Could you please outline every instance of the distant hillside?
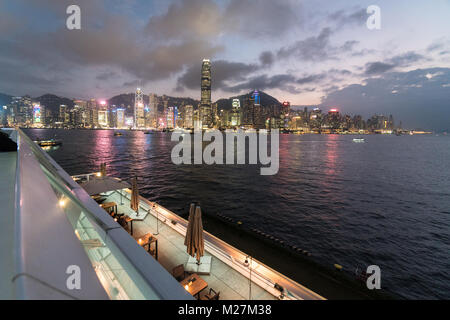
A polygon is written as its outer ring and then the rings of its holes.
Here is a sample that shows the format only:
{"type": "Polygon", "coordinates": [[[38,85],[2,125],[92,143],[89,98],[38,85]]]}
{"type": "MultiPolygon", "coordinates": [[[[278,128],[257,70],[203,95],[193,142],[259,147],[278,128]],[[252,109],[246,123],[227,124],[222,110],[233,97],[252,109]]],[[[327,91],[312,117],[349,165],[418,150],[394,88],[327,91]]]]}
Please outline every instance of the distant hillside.
{"type": "MultiPolygon", "coordinates": [[[[59,112],[59,105],[67,105],[70,109],[75,105],[72,99],[61,97],[51,94],[46,94],[39,97],[32,99],[40,102],[40,103],[48,108],[53,112],[59,112]]],[[[186,97],[173,97],[164,95],[162,96],[158,96],[158,105],[161,109],[164,99],[168,99],[168,106],[173,106],[192,105],[196,108],[201,101],[186,97]]],[[[128,93],[126,94],[120,94],[108,99],[108,105],[114,105],[120,107],[134,106],[134,93],[128,93]]],[[[251,97],[253,93],[253,91],[246,94],[232,97],[225,99],[221,99],[217,101],[219,110],[223,109],[227,110],[232,108],[232,99],[239,99],[242,105],[245,99],[251,97]]],[[[260,90],[261,103],[262,107],[281,104],[277,99],[261,91],[260,90]]],[[[0,93],[0,105],[5,105],[10,103],[12,96],[0,93]]],[[[149,104],[149,96],[144,94],[144,103],[149,104]]]]}
{"type": "MultiPolygon", "coordinates": [[[[168,99],[168,105],[173,106],[190,105],[197,106],[199,103],[199,101],[191,98],[185,97],[158,96],[158,103],[162,105],[162,99],[168,99]]],[[[135,95],[134,93],[130,93],[126,94],[121,94],[113,97],[108,100],[108,104],[111,105],[121,106],[125,107],[134,105],[134,101],[135,95]]],[[[149,104],[149,96],[144,94],[144,103],[149,104]]]]}
{"type": "Polygon", "coordinates": [[[0,106],[6,105],[10,103],[12,98],[12,96],[6,94],[0,93],[0,106]]]}
{"type": "MultiPolygon", "coordinates": [[[[253,91],[252,91],[247,94],[228,98],[229,99],[221,99],[217,101],[218,107],[219,110],[224,109],[224,110],[228,110],[232,108],[232,100],[235,99],[239,99],[242,106],[245,99],[249,98],[253,95],[253,91]]],[[[260,92],[261,104],[263,107],[268,106],[281,104],[282,103],[275,98],[261,91],[260,92]]]]}
{"type": "MultiPolygon", "coordinates": [[[[127,107],[128,105],[132,106],[134,103],[134,94],[130,93],[128,94],[123,94],[117,95],[109,99],[108,100],[108,105],[115,105],[119,107],[127,107]]],[[[144,95],[144,101],[145,99],[147,104],[148,102],[148,95],[146,98],[144,95]]]]}
{"type": "Polygon", "coordinates": [[[67,105],[71,109],[74,105],[73,100],[68,98],[60,97],[57,96],[52,94],[45,94],[45,95],[32,99],[38,101],[39,101],[41,105],[42,105],[51,110],[52,113],[59,113],[59,106],[62,105],[67,105]]]}

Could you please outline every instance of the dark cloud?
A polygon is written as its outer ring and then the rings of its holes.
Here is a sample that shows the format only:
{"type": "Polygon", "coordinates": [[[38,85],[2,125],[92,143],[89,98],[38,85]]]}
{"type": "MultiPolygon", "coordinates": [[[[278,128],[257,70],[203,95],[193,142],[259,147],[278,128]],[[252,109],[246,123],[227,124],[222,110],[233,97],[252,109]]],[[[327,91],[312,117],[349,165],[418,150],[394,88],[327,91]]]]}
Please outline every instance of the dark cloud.
{"type": "MultiPolygon", "coordinates": [[[[72,76],[87,82],[83,77],[88,77],[92,82],[107,80],[107,75],[94,75],[97,69],[111,68],[111,72],[120,72],[123,77],[122,83],[134,79],[139,79],[144,84],[150,81],[167,79],[173,75],[181,72],[189,65],[206,57],[211,57],[225,49],[220,45],[216,45],[201,39],[192,39],[188,41],[179,41],[175,43],[155,43],[145,41],[142,35],[134,36],[136,27],[128,18],[110,14],[103,19],[100,26],[82,23],[82,31],[70,31],[65,28],[65,23],[63,18],[56,31],[49,32],[36,32],[32,29],[22,30],[16,34],[13,40],[6,37],[0,37],[0,60],[9,61],[9,64],[20,66],[21,72],[45,79],[53,78],[59,75],[72,76]]],[[[64,8],[60,17],[65,17],[65,7],[58,2],[48,1],[39,1],[40,5],[56,3],[52,10],[58,11],[64,8]]],[[[2,79],[14,79],[18,70],[8,69],[2,69],[2,79]]],[[[83,9],[87,13],[81,17],[87,19],[100,8],[90,6],[94,12],[83,9]]],[[[40,86],[48,84],[46,91],[55,91],[50,82],[41,81],[40,86]]],[[[43,10],[45,6],[38,9],[43,10]]]]}
{"type": "Polygon", "coordinates": [[[393,69],[395,66],[394,64],[390,64],[381,62],[372,62],[367,64],[366,65],[365,74],[368,75],[373,75],[380,74],[393,69]]]}
{"type": "Polygon", "coordinates": [[[390,59],[389,61],[393,64],[397,66],[407,66],[411,64],[412,63],[420,61],[426,59],[423,55],[416,53],[412,51],[410,51],[404,54],[398,55],[390,59]]]}
{"type": "MultiPolygon", "coordinates": [[[[228,87],[228,82],[233,81],[242,81],[252,73],[257,71],[260,67],[258,64],[248,64],[235,62],[231,62],[223,60],[212,61],[211,73],[214,79],[213,85],[213,89],[222,89],[228,87]]],[[[190,66],[183,75],[178,78],[177,83],[177,90],[181,90],[182,88],[197,89],[200,87],[201,68],[201,61],[190,66]]]]}
{"type": "Polygon", "coordinates": [[[320,33],[316,36],[309,37],[303,40],[298,41],[289,46],[284,47],[278,50],[277,55],[278,60],[293,57],[306,61],[322,61],[332,59],[336,59],[341,54],[353,51],[355,46],[359,43],[359,41],[353,40],[346,41],[340,46],[333,46],[330,42],[331,35],[333,33],[330,28],[323,28],[320,33]]]}
{"type": "Polygon", "coordinates": [[[264,75],[252,77],[247,81],[243,83],[237,85],[221,88],[225,91],[232,92],[240,92],[244,90],[252,90],[256,89],[261,90],[271,89],[275,89],[275,88],[297,93],[294,89],[296,89],[290,84],[296,81],[296,79],[294,76],[286,74],[281,74],[277,75],[271,76],[264,75]]]}
{"type": "Polygon", "coordinates": [[[303,88],[302,86],[309,84],[317,84],[325,78],[326,74],[320,74],[306,75],[299,78],[290,74],[279,74],[270,76],[265,74],[251,77],[240,83],[235,85],[225,86],[221,88],[223,91],[237,93],[242,91],[258,89],[259,90],[277,89],[294,94],[298,94],[302,92],[308,92],[315,91],[315,88],[303,88]]]}
{"type": "Polygon", "coordinates": [[[352,73],[352,72],[346,69],[336,69],[335,68],[328,70],[328,73],[331,74],[336,74],[345,76],[346,75],[351,75],[352,73]]]}
{"type": "Polygon", "coordinates": [[[96,76],[97,81],[98,80],[102,80],[103,81],[111,79],[113,77],[117,76],[117,73],[112,71],[107,71],[109,72],[103,72],[96,76]]]}
{"type": "Polygon", "coordinates": [[[373,49],[367,49],[365,48],[357,51],[353,51],[351,54],[351,56],[356,57],[366,56],[372,54],[373,54],[377,51],[373,49]]]}
{"type": "Polygon", "coordinates": [[[300,84],[315,83],[325,78],[325,74],[317,74],[315,75],[311,75],[296,79],[295,82],[295,83],[300,84]]]}
{"type": "Polygon", "coordinates": [[[316,61],[328,59],[330,57],[330,53],[328,49],[330,45],[330,37],[332,33],[331,28],[323,28],[318,36],[313,36],[296,42],[292,45],[282,48],[277,52],[277,56],[279,59],[283,59],[291,57],[295,57],[307,61],[316,61]]]}
{"type": "Polygon", "coordinates": [[[406,67],[411,65],[411,64],[425,59],[424,56],[411,51],[404,54],[398,55],[391,58],[384,62],[371,62],[366,64],[365,69],[365,75],[375,75],[390,71],[397,67],[406,67]]]}
{"type": "Polygon", "coordinates": [[[224,28],[234,32],[251,37],[280,37],[284,32],[301,23],[302,8],[300,1],[278,1],[256,0],[231,0],[223,15],[224,21],[223,29],[224,28]]]}
{"type": "Polygon", "coordinates": [[[201,37],[212,37],[218,35],[222,29],[222,17],[219,6],[214,1],[208,0],[186,0],[181,2],[177,2],[170,4],[166,13],[158,16],[151,17],[146,27],[147,32],[154,38],[163,40],[172,39],[181,39],[201,37]]]}
{"type": "Polygon", "coordinates": [[[170,4],[167,11],[160,15],[151,17],[146,27],[147,32],[154,38],[165,41],[200,37],[211,38],[224,34],[236,34],[243,37],[277,37],[295,24],[299,24],[300,4],[295,2],[283,1],[249,0],[232,0],[222,7],[212,0],[185,0],[170,4]]]}
{"type": "Polygon", "coordinates": [[[427,52],[431,52],[440,51],[450,46],[450,41],[447,39],[441,39],[439,40],[434,41],[426,48],[427,52]]]}
{"type": "Polygon", "coordinates": [[[352,11],[348,10],[339,10],[333,13],[328,16],[328,20],[332,22],[339,28],[349,25],[360,25],[361,27],[365,27],[368,15],[365,8],[359,8],[352,11]]]}
{"type": "Polygon", "coordinates": [[[271,66],[274,62],[275,58],[272,52],[268,51],[265,51],[261,53],[259,57],[260,63],[264,66],[271,66]]]}
{"type": "MultiPolygon", "coordinates": [[[[16,4],[18,8],[23,7],[23,17],[19,10],[7,14],[1,11],[0,16],[0,60],[8,60],[12,64],[27,66],[26,72],[43,79],[55,78],[57,74],[80,79],[86,84],[90,81],[93,89],[98,81],[108,81],[111,85],[128,85],[140,80],[144,85],[150,81],[165,80],[186,71],[178,80],[178,89],[185,88],[197,89],[199,85],[198,74],[198,63],[204,58],[213,58],[226,48],[217,41],[218,36],[229,35],[247,38],[256,37],[277,37],[298,23],[298,17],[301,13],[300,4],[290,1],[282,2],[258,0],[231,0],[223,4],[210,0],[191,0],[175,1],[169,4],[164,12],[138,23],[126,13],[117,10],[118,5],[126,9],[126,5],[114,0],[114,6],[108,1],[100,0],[96,1],[82,0],[75,2],[81,7],[82,19],[82,31],[70,31],[65,28],[66,8],[74,2],[69,0],[37,0],[32,2],[17,0],[16,4]],[[14,34],[14,40],[2,36],[8,34],[14,34]],[[101,73],[107,68],[111,69],[110,73],[101,73]],[[33,24],[39,28],[31,28],[33,24]],[[115,78],[113,74],[121,74],[115,78]]],[[[243,81],[260,67],[270,67],[274,62],[274,53],[265,52],[260,55],[260,64],[250,64],[234,62],[217,61],[213,67],[215,72],[214,85],[218,87],[226,87],[233,81],[238,82],[243,81]]],[[[1,76],[5,79],[11,79],[16,76],[8,74],[13,69],[4,69],[1,76]]],[[[48,91],[55,90],[48,81],[41,81],[42,85],[48,84],[48,91]]]]}
{"type": "Polygon", "coordinates": [[[354,47],[359,43],[359,41],[353,40],[348,40],[350,41],[346,41],[342,46],[340,46],[338,50],[341,52],[348,52],[353,51],[354,47]]]}
{"type": "MultiPolygon", "coordinates": [[[[326,77],[325,73],[309,75],[305,75],[299,78],[290,74],[279,74],[270,76],[266,74],[258,75],[252,75],[263,70],[268,65],[267,60],[272,61],[271,58],[266,59],[260,57],[261,64],[249,64],[225,61],[225,60],[212,61],[212,75],[214,79],[213,84],[213,90],[221,90],[227,92],[238,93],[245,90],[252,90],[256,89],[260,90],[277,89],[292,93],[298,93],[302,92],[298,87],[306,84],[317,83],[326,77]]],[[[185,73],[178,78],[176,91],[181,91],[185,89],[198,89],[200,85],[201,63],[196,63],[187,69],[185,73]]]]}

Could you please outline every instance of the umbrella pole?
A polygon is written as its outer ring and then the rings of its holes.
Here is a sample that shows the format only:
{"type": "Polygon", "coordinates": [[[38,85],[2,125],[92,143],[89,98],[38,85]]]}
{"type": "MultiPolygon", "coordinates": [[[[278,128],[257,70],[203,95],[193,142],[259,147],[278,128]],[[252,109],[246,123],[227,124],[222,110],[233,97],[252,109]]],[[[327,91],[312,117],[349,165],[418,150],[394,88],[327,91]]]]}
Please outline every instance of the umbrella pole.
{"type": "Polygon", "coordinates": [[[157,213],[156,218],[156,230],[157,230],[155,234],[156,235],[160,234],[159,233],[159,212],[160,211],[156,210],[157,213]]]}
{"type": "Polygon", "coordinates": [[[252,270],[252,259],[253,259],[251,255],[250,257],[249,274],[249,300],[252,300],[251,290],[252,284],[251,280],[252,270]]]}

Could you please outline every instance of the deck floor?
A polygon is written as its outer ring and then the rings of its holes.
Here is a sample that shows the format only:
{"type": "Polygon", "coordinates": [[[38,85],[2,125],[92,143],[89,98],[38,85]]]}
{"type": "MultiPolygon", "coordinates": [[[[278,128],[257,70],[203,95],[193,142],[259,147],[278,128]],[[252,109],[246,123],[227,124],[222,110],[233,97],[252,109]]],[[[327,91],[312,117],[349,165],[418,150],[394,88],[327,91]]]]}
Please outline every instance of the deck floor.
{"type": "MultiPolygon", "coordinates": [[[[208,288],[201,292],[202,296],[209,292],[210,287],[220,294],[220,300],[249,300],[250,283],[248,279],[235,270],[205,250],[205,256],[212,256],[211,274],[199,276],[208,283],[208,288]]],[[[174,267],[181,264],[185,264],[188,260],[189,256],[186,252],[186,248],[183,235],[161,222],[159,223],[159,234],[155,236],[158,240],[158,262],[171,274],[174,267]]],[[[156,218],[149,213],[143,221],[133,221],[133,237],[137,239],[148,233],[156,234],[156,218]]],[[[129,199],[123,198],[124,205],[120,205],[120,195],[114,193],[107,198],[106,202],[116,202],[118,206],[118,212],[133,216],[136,214],[130,207],[129,199]]],[[[273,300],[277,298],[263,289],[256,284],[252,282],[251,289],[252,300],[273,300]]]]}

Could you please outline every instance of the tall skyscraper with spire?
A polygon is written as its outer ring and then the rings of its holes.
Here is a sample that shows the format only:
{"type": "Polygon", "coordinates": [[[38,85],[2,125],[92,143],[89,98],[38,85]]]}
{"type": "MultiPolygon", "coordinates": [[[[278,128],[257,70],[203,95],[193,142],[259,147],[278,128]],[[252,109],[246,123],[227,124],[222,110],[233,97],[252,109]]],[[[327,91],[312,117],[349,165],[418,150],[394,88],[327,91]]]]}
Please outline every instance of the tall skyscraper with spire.
{"type": "Polygon", "coordinates": [[[145,128],[145,119],[144,104],[143,93],[141,89],[137,87],[135,94],[134,115],[134,129],[145,128]]]}
{"type": "Polygon", "coordinates": [[[209,59],[204,59],[202,64],[201,77],[201,99],[200,110],[202,125],[210,126],[212,122],[212,112],[211,89],[211,63],[209,59]]]}

